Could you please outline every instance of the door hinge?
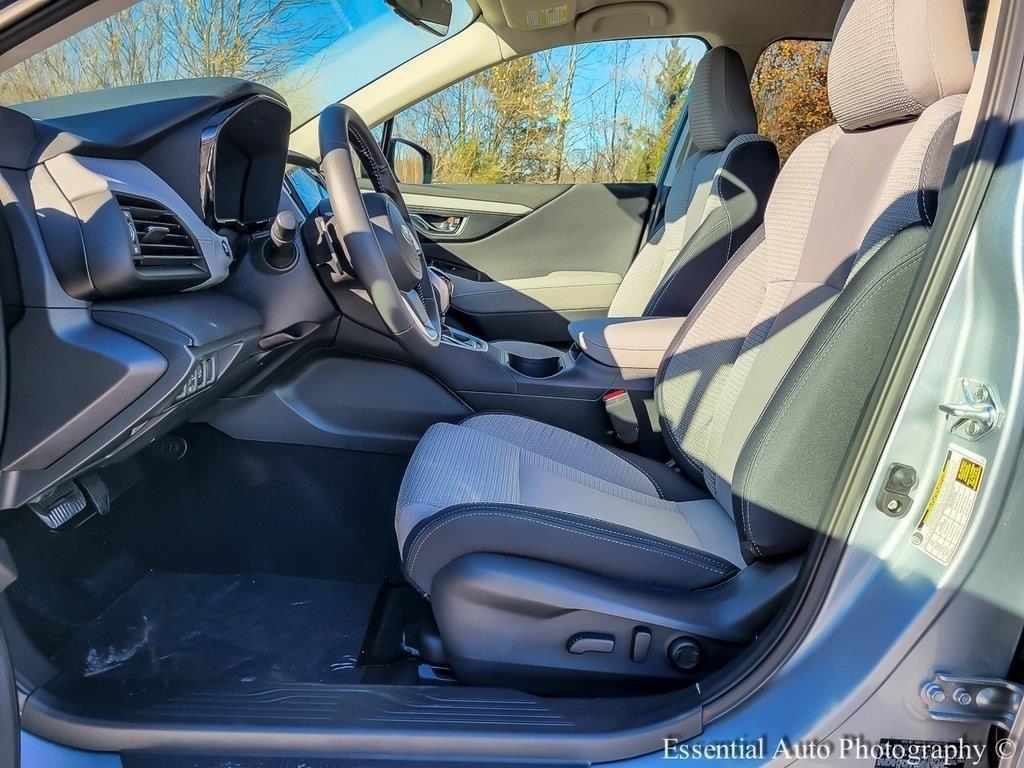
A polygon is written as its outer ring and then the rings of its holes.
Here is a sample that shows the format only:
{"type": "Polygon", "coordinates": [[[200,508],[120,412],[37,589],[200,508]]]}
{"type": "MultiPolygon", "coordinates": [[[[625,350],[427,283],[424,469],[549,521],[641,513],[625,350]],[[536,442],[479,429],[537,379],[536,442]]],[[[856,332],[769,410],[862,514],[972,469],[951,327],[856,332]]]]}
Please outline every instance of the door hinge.
{"type": "Polygon", "coordinates": [[[930,716],[935,720],[968,723],[985,723],[1001,726],[1009,730],[1013,724],[1024,697],[1024,687],[1004,679],[964,676],[936,672],[933,678],[922,686],[920,694],[930,716]]]}
{"type": "Polygon", "coordinates": [[[946,415],[949,432],[971,441],[979,440],[998,426],[1001,414],[998,398],[994,386],[974,379],[962,378],[958,381],[959,401],[941,403],[938,408],[946,415]]]}

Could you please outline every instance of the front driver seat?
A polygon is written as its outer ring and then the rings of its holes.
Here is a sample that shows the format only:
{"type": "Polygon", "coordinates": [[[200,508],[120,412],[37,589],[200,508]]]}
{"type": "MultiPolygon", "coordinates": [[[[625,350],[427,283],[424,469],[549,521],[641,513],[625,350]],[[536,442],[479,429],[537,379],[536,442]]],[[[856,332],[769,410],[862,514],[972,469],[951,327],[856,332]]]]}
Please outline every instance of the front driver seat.
{"type": "Polygon", "coordinates": [[[756,113],[744,64],[736,51],[723,45],[709,49],[697,64],[692,81],[686,118],[694,151],[667,175],[668,186],[661,218],[637,254],[612,299],[608,313],[610,317],[685,316],[734,252],[761,224],[766,203],[779,171],[778,153],[772,140],[758,134],[756,113]]]}
{"type": "Polygon", "coordinates": [[[662,432],[681,472],[515,415],[479,414],[457,425],[437,423],[427,431],[412,458],[399,495],[396,526],[406,577],[431,601],[448,660],[460,679],[564,692],[571,683],[676,681],[703,676],[752,639],[772,617],[793,581],[799,561],[825,510],[848,446],[879,375],[922,261],[972,65],[961,0],[852,0],[841,15],[829,66],[828,96],[838,124],[805,139],[784,167],[767,207],[763,227],[746,241],[694,308],[662,363],[655,390],[662,432]]]}
{"type": "MultiPolygon", "coordinates": [[[[738,247],[760,226],[767,200],[780,170],[777,149],[771,140],[757,133],[757,118],[746,70],[739,54],[727,46],[717,46],[708,50],[695,66],[686,115],[693,152],[667,170],[659,195],[665,199],[654,214],[651,229],[610,300],[608,317],[684,317],[738,247]]],[[[454,285],[453,302],[455,309],[470,315],[515,313],[526,317],[532,310],[524,309],[523,298],[530,307],[556,295],[574,297],[580,286],[562,284],[568,273],[555,273],[549,276],[480,281],[448,274],[454,285]]],[[[503,348],[528,355],[550,356],[550,348],[514,340],[497,341],[503,348]]],[[[568,303],[581,309],[576,297],[568,303]]]]}

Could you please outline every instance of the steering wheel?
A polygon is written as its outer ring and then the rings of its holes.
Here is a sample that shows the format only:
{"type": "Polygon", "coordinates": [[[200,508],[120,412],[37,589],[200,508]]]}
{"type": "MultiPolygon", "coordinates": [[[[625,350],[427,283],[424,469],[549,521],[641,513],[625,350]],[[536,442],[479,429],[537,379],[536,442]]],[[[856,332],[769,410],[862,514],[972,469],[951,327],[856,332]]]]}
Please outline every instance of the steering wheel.
{"type": "Polygon", "coordinates": [[[357,277],[369,294],[387,329],[406,350],[413,354],[436,348],[441,340],[442,321],[424,254],[394,174],[366,124],[353,108],[335,103],[321,113],[319,124],[321,167],[333,212],[329,228],[340,243],[357,277]],[[366,169],[374,191],[365,194],[359,186],[352,152],[366,169]]]}

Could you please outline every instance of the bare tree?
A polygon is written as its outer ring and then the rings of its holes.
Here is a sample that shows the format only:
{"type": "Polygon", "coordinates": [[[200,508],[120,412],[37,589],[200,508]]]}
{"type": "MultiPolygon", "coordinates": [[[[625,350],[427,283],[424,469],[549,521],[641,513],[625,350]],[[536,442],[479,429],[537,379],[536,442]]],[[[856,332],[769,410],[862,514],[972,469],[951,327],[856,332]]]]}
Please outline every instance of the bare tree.
{"type": "Polygon", "coordinates": [[[279,81],[291,70],[321,54],[337,35],[330,25],[316,22],[333,16],[331,0],[143,0],[0,74],[0,99],[10,103],[124,85],[171,79],[213,76],[234,76],[265,82],[279,81]]]}
{"type": "MultiPolygon", "coordinates": [[[[570,46],[566,59],[563,80],[561,84],[561,94],[556,115],[554,162],[553,181],[558,182],[562,181],[566,159],[566,144],[568,128],[573,116],[572,109],[573,86],[575,82],[577,63],[579,58],[580,48],[575,46],[570,46]]],[[[557,69],[549,59],[549,70],[557,69]]]]}

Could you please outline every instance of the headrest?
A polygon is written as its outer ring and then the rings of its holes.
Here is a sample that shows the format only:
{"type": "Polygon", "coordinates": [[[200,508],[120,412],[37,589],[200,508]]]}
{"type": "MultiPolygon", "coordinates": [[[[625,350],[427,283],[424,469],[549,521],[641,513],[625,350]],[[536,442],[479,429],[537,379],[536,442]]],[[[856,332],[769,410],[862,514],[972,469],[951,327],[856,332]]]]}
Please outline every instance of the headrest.
{"type": "Polygon", "coordinates": [[[688,116],[691,138],[699,151],[717,151],[726,147],[732,139],[742,134],[756,133],[757,123],[749,82],[742,60],[736,51],[723,45],[709,49],[698,63],[691,83],[688,116]]]}
{"type": "Polygon", "coordinates": [[[945,97],[967,92],[973,75],[973,64],[962,0],[847,0],[840,15],[828,65],[828,95],[832,111],[841,127],[848,130],[884,125],[920,115],[927,107],[945,97]]]}

